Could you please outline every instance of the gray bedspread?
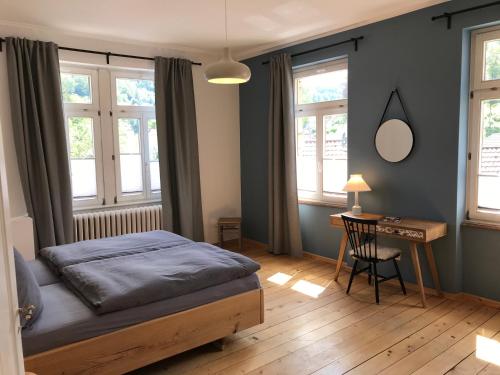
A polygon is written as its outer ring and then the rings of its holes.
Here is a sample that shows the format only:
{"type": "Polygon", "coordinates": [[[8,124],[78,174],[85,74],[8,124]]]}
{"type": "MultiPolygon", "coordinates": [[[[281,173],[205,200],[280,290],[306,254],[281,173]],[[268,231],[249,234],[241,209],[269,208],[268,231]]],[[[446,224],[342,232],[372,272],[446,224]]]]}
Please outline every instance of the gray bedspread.
{"type": "Polygon", "coordinates": [[[59,272],[68,286],[99,314],[122,310],[182,295],[251,275],[259,269],[259,265],[247,257],[227,251],[206,243],[197,243],[163,231],[151,232],[91,241],[43,249],[41,253],[59,272]]]}

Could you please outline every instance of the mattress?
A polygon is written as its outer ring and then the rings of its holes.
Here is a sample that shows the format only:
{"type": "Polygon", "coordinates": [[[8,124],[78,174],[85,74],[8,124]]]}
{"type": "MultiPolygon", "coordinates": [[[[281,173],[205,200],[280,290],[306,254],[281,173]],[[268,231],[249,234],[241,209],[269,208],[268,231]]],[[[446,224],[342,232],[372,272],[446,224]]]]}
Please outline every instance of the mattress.
{"type": "MultiPolygon", "coordinates": [[[[109,333],[136,324],[206,304],[225,298],[259,288],[260,284],[256,273],[252,275],[188,294],[128,309],[100,315],[96,314],[62,283],[52,283],[41,287],[42,298],[44,303],[44,308],[39,318],[30,328],[24,329],[22,333],[23,351],[25,356],[31,355],[90,338],[109,333]]],[[[37,263],[38,276],[49,276],[42,271],[48,271],[37,263]]]]}

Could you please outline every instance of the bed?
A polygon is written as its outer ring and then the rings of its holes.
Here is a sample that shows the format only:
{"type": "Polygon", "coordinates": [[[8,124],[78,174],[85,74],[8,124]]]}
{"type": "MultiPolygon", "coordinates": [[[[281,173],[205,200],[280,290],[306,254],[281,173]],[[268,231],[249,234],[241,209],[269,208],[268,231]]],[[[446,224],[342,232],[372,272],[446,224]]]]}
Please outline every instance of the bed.
{"type": "MultiPolygon", "coordinates": [[[[63,264],[63,268],[54,267],[50,256],[32,261],[29,265],[39,284],[44,307],[37,321],[29,328],[23,330],[22,335],[26,370],[42,375],[47,374],[74,374],[79,373],[121,374],[182,352],[223,338],[239,331],[263,322],[263,295],[258,278],[252,268],[228,281],[220,282],[229,276],[218,275],[226,272],[208,273],[212,284],[202,288],[198,287],[180,295],[150,301],[145,297],[145,303],[128,306],[125,300],[114,297],[110,299],[113,303],[108,303],[104,297],[95,305],[83,295],[88,291],[74,288],[78,283],[68,281],[68,269],[74,268],[79,277],[90,269],[92,278],[96,268],[104,269],[104,274],[116,271],[119,276],[122,258],[110,272],[108,255],[92,250],[82,264],[72,256],[71,250],[57,248],[54,258],[64,254],[58,261],[63,264]]],[[[200,254],[198,264],[203,267],[205,252],[212,260],[225,251],[207,244],[198,244],[188,240],[175,243],[180,238],[174,237],[168,250],[155,247],[153,252],[160,254],[165,251],[176,256],[169,262],[184,268],[184,263],[178,260],[180,254],[188,253],[192,247],[200,254]]],[[[133,258],[135,267],[141,268],[141,261],[151,255],[142,253],[139,247],[130,246],[133,250],[133,254],[126,251],[122,255],[133,258]]],[[[108,249],[108,254],[116,254],[116,249],[108,246],[109,242],[96,242],[94,249],[108,249]]],[[[129,288],[120,286],[120,293],[128,294],[129,288]]],[[[201,266],[192,275],[205,272],[201,266]]],[[[93,282],[84,278],[82,282],[87,286],[93,282]]],[[[226,251],[228,257],[240,256],[226,251]]],[[[163,231],[156,231],[156,235],[165,236],[163,231]]],[[[117,245],[120,251],[124,248],[123,243],[117,245]]],[[[130,275],[132,286],[135,275],[130,275]]],[[[165,254],[159,259],[169,259],[165,254]]],[[[138,243],[142,241],[139,234],[138,243]]],[[[131,271],[125,267],[126,273],[131,271]]]]}

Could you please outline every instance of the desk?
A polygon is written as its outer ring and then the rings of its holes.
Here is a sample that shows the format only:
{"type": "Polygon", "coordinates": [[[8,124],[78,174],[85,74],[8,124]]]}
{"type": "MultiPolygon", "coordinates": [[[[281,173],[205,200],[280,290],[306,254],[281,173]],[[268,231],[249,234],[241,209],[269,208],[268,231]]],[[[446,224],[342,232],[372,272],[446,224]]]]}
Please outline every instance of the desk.
{"type": "Polygon", "coordinates": [[[366,219],[379,220],[377,227],[377,233],[384,236],[402,239],[409,241],[410,246],[410,251],[418,286],[420,290],[422,305],[426,307],[426,300],[417,246],[420,243],[424,245],[425,250],[435,289],[439,295],[442,295],[437,268],[435,262],[431,242],[446,235],[447,231],[447,223],[432,221],[404,218],[398,223],[381,221],[385,215],[366,213],[359,215],[354,215],[350,212],[345,212],[330,216],[330,223],[333,227],[344,230],[340,246],[334,280],[337,281],[343,260],[348,240],[341,214],[366,219]]]}

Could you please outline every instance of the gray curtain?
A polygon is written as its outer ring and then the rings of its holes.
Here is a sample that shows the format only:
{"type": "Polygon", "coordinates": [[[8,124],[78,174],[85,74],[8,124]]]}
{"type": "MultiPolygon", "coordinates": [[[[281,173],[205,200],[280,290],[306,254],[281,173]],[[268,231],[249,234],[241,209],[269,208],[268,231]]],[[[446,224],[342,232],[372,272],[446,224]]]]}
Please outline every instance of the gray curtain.
{"type": "Polygon", "coordinates": [[[162,199],[163,225],[165,229],[197,241],[204,241],[198,150],[197,127],[191,61],[175,58],[155,57],[155,99],[162,199]]]}
{"type": "Polygon", "coordinates": [[[40,248],[71,242],[73,234],[71,185],[61,93],[58,48],[54,43],[50,43],[16,38],[7,38],[7,61],[13,130],[19,171],[28,213],[34,222],[35,240],[35,247],[40,248]]]}
{"type": "Polygon", "coordinates": [[[302,245],[300,229],[298,206],[296,167],[295,130],[293,90],[293,75],[290,55],[280,54],[272,58],[270,62],[270,93],[269,116],[269,143],[268,147],[269,157],[269,237],[270,251],[275,254],[288,254],[298,257],[302,257],[302,245]]]}

